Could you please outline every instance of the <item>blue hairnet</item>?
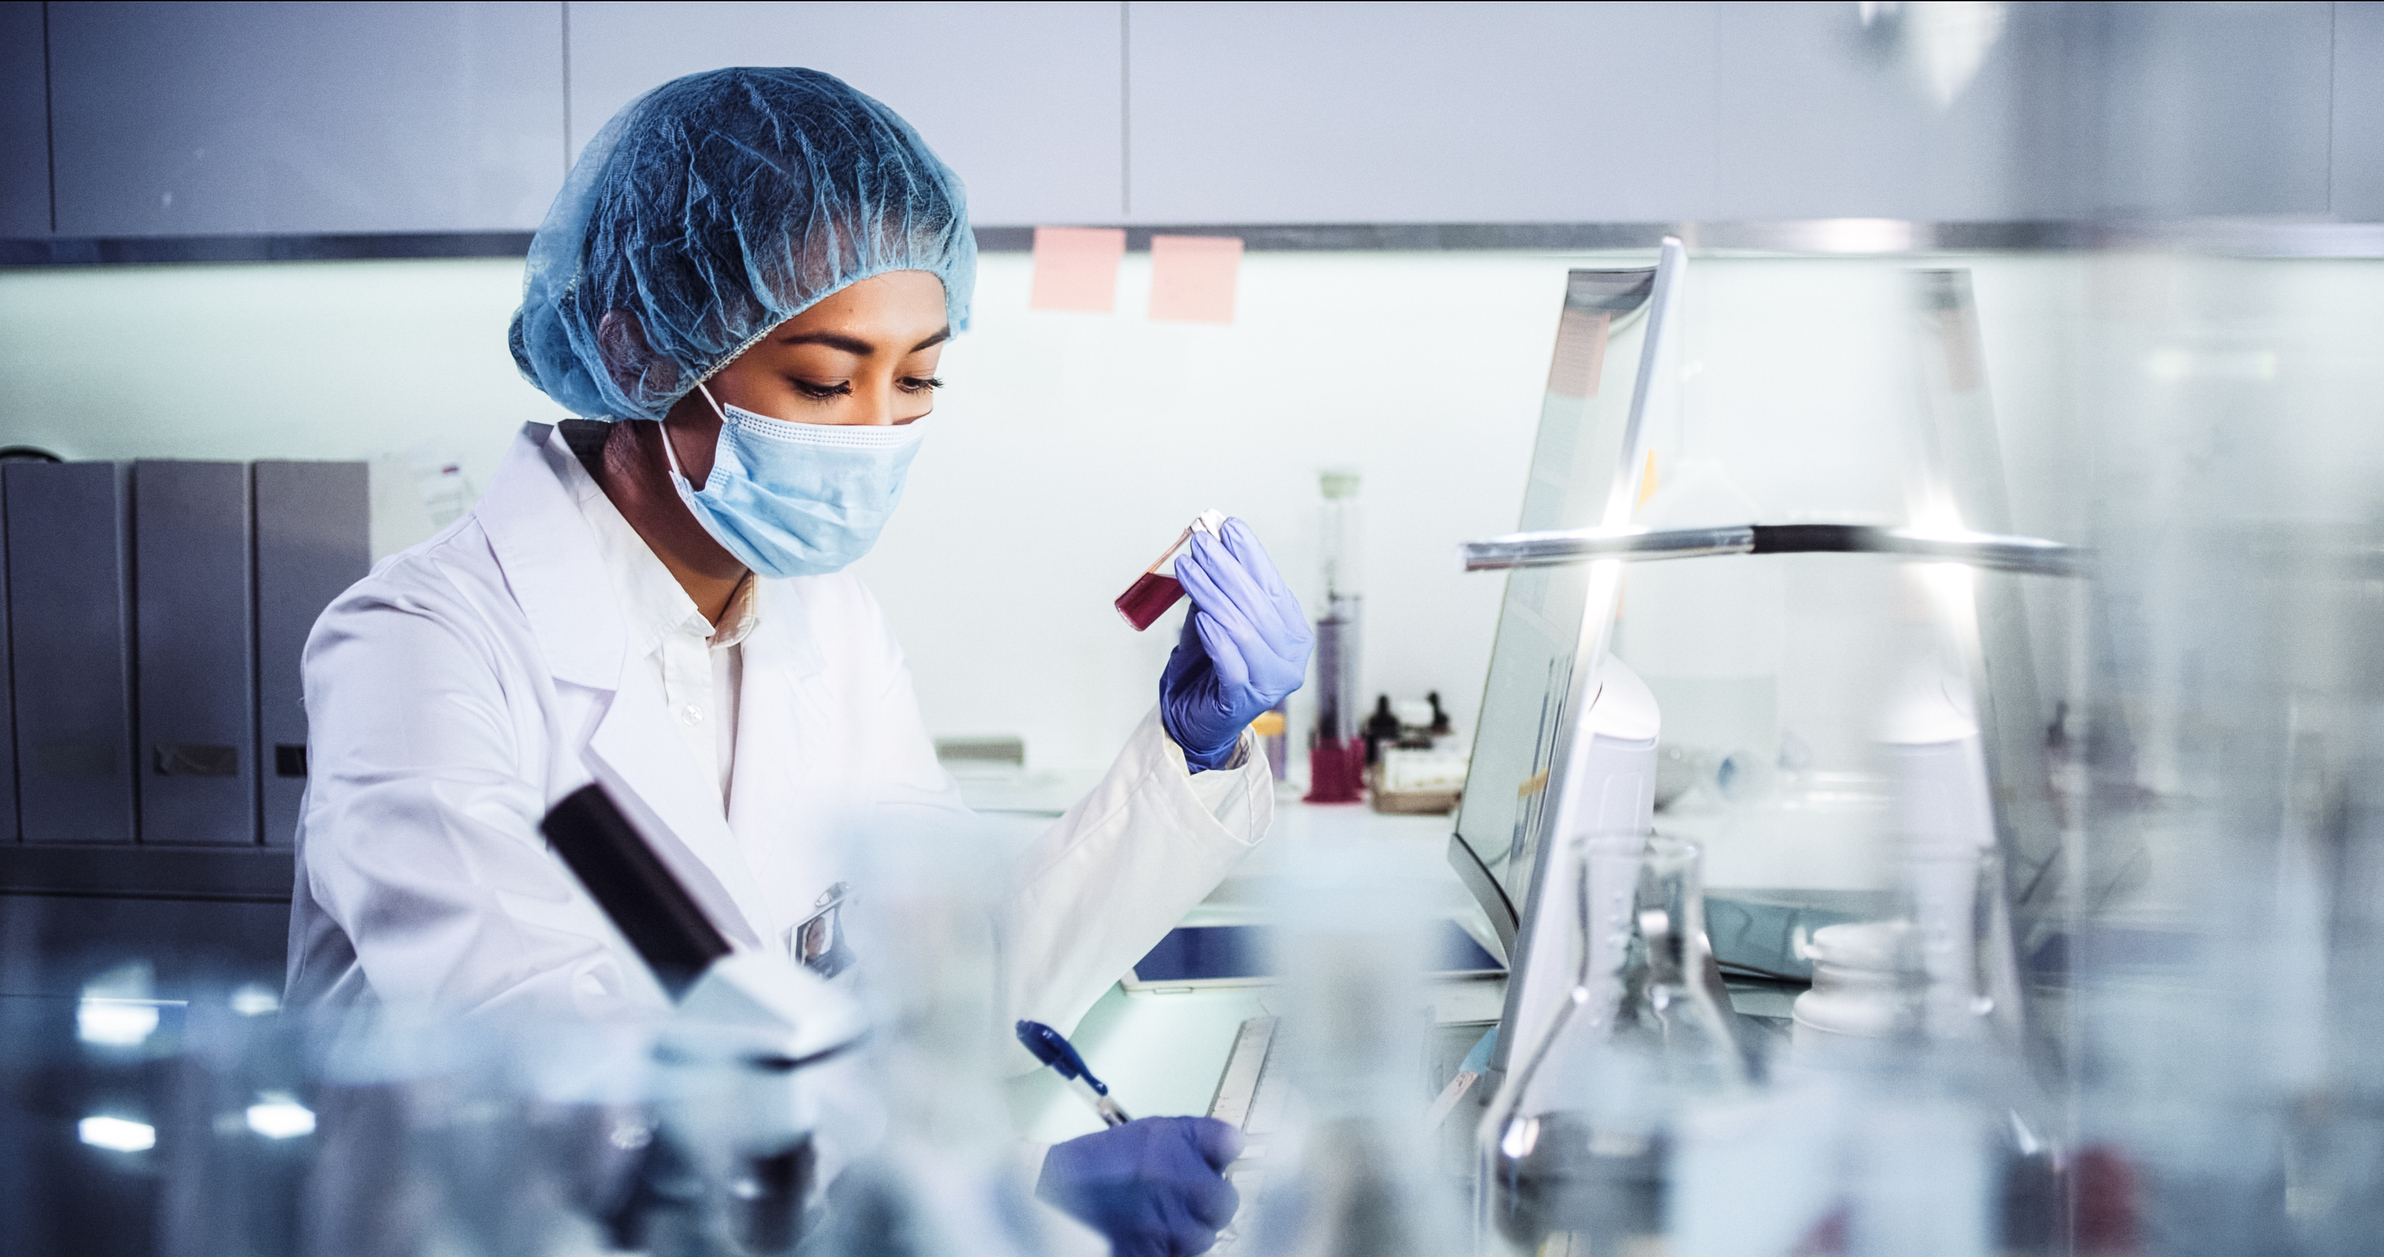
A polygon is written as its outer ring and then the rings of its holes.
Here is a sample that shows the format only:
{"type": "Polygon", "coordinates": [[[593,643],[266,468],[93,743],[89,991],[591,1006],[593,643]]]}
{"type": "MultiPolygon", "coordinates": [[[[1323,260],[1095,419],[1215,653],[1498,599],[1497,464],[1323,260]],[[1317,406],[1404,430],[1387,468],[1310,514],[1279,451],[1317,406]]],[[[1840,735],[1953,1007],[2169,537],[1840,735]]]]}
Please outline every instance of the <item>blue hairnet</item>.
{"type": "Polygon", "coordinates": [[[732,68],[681,77],[637,99],[607,123],[583,151],[529,249],[523,300],[509,331],[512,354],[524,376],[565,409],[585,417],[660,419],[677,400],[785,321],[851,283],[898,269],[928,271],[942,279],[951,327],[966,328],[977,256],[960,181],[895,112],[826,73],[796,68],[732,68]]]}

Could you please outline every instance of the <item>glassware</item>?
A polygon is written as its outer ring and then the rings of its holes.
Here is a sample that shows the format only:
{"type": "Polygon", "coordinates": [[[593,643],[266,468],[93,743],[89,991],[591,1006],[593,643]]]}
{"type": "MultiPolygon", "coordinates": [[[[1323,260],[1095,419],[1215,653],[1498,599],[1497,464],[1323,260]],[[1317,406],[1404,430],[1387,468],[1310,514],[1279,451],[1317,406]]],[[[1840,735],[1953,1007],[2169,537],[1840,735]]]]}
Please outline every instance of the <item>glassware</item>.
{"type": "Polygon", "coordinates": [[[1437,914],[1431,910],[1436,869],[1406,867],[1379,847],[1312,848],[1293,858],[1282,879],[1277,943],[1285,976],[1279,1047],[1289,1084],[1279,1119],[1245,1155],[1265,1172],[1242,1209],[1253,1216],[1248,1251],[1274,1257],[1443,1257],[1463,1251],[1462,1216],[1436,1163],[1426,1124],[1427,1095],[1416,1078],[1430,1019],[1424,981],[1437,914]]]}
{"type": "Polygon", "coordinates": [[[830,1063],[820,1085],[820,1175],[828,1184],[819,1221],[801,1251],[823,1257],[1024,1257],[1068,1251],[1082,1232],[1061,1232],[1058,1215],[1036,1202],[1019,1167],[1009,1115],[998,1092],[996,1050],[1012,1038],[997,1011],[992,889],[1002,884],[994,854],[1003,846],[961,817],[886,807],[852,857],[857,866],[849,916],[856,962],[851,971],[871,1014],[872,1037],[862,1050],[830,1063]]]}
{"type": "Polygon", "coordinates": [[[1707,977],[1698,848],[1660,835],[1646,839],[1627,916],[1600,909],[1598,883],[1614,879],[1611,859],[1596,858],[1616,835],[1580,838],[1574,889],[1579,930],[1575,979],[1562,1007],[1496,1096],[1480,1129],[1477,1207],[1483,1238],[1493,1252],[1533,1254],[1550,1250],[1606,1253],[1665,1233],[1667,1161],[1680,1113],[1695,1102],[1739,1094],[1749,1083],[1748,1061],[1731,1014],[1707,977]]]}
{"type": "Polygon", "coordinates": [[[1112,603],[1120,615],[1137,632],[1145,630],[1185,595],[1184,587],[1173,575],[1160,572],[1159,568],[1186,546],[1195,530],[1217,534],[1227,517],[1214,508],[1204,512],[1182,531],[1172,544],[1112,603]]]}
{"type": "Polygon", "coordinates": [[[1322,614],[1317,621],[1315,638],[1317,718],[1310,750],[1311,786],[1305,801],[1316,803],[1358,802],[1364,774],[1364,745],[1360,733],[1362,696],[1360,661],[1362,606],[1358,496],[1360,477],[1353,471],[1326,471],[1320,477],[1324,503],[1322,515],[1322,614]]]}

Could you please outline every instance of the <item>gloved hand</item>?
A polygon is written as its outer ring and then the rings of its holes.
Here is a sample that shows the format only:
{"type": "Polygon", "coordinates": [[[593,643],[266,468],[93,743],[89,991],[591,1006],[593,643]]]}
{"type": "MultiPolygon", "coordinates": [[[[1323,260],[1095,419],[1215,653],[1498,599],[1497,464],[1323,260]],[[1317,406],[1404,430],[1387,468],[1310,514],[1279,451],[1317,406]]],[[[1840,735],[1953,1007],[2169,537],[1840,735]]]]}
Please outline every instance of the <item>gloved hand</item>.
{"type": "Polygon", "coordinates": [[[1111,1243],[1113,1257],[1183,1257],[1206,1252],[1239,1207],[1238,1193],[1221,1175],[1245,1144],[1241,1133],[1230,1124],[1204,1117],[1162,1117],[1141,1119],[1051,1147],[1035,1194],[1102,1233],[1111,1243]]]}
{"type": "Polygon", "coordinates": [[[1194,605],[1160,681],[1162,723],[1194,772],[1218,768],[1228,762],[1245,727],[1301,685],[1314,636],[1303,612],[1249,528],[1240,519],[1227,519],[1220,537],[1195,530],[1188,551],[1176,561],[1175,573],[1194,605]]]}

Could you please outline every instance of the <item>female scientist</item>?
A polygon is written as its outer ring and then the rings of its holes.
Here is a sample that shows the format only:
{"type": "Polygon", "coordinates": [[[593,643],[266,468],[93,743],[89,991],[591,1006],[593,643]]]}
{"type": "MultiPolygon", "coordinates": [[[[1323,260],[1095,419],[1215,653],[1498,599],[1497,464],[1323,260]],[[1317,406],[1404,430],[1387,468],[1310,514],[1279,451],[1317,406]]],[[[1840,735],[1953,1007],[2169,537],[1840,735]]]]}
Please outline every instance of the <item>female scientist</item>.
{"type": "MultiPolygon", "coordinates": [[[[303,660],[312,767],[299,838],[288,985],[291,1001],[605,1017],[663,1005],[663,994],[539,833],[549,806],[592,780],[605,785],[733,942],[830,969],[837,963],[838,848],[889,805],[964,810],[925,733],[900,649],[872,596],[848,570],[883,529],[926,431],[942,344],[967,324],[976,255],[960,182],[895,113],[827,75],[798,69],[730,69],[678,79],[633,102],[588,145],[532,244],[510,346],[523,375],[578,419],[524,430],[471,513],[346,591],[317,623],[303,660]]],[[[1095,790],[1018,857],[996,926],[1006,1014],[1069,1027],[1266,833],[1273,787],[1245,727],[1299,684],[1311,640],[1302,612],[1244,524],[1196,539],[1179,572],[1195,605],[1160,683],[1160,701],[1095,790]]],[[[1198,1251],[1232,1213],[1232,1193],[1215,1172],[1232,1138],[1204,1120],[1158,1118],[1062,1145],[1046,1160],[1041,1191],[1107,1231],[1121,1252],[1198,1251]]]]}

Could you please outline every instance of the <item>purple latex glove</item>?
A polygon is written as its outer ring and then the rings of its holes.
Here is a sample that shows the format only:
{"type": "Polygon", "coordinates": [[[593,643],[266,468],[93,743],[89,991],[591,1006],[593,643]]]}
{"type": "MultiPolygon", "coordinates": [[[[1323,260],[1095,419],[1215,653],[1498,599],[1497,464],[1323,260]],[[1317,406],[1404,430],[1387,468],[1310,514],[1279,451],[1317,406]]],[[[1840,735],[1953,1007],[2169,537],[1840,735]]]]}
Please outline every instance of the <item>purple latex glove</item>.
{"type": "Polygon", "coordinates": [[[1238,1193],[1221,1175],[1245,1145],[1241,1133],[1230,1124],[1204,1117],[1145,1118],[1051,1147],[1035,1194],[1107,1236],[1114,1257],[1185,1257],[1206,1252],[1239,1207],[1238,1193]]]}
{"type": "Polygon", "coordinates": [[[1222,767],[1231,757],[1243,730],[1260,714],[1275,706],[1303,682],[1314,635],[1302,610],[1248,526],[1237,518],[1226,520],[1220,537],[1195,530],[1188,551],[1176,561],[1175,574],[1194,604],[1160,682],[1161,716],[1166,732],[1182,748],[1192,772],[1222,767]]]}

